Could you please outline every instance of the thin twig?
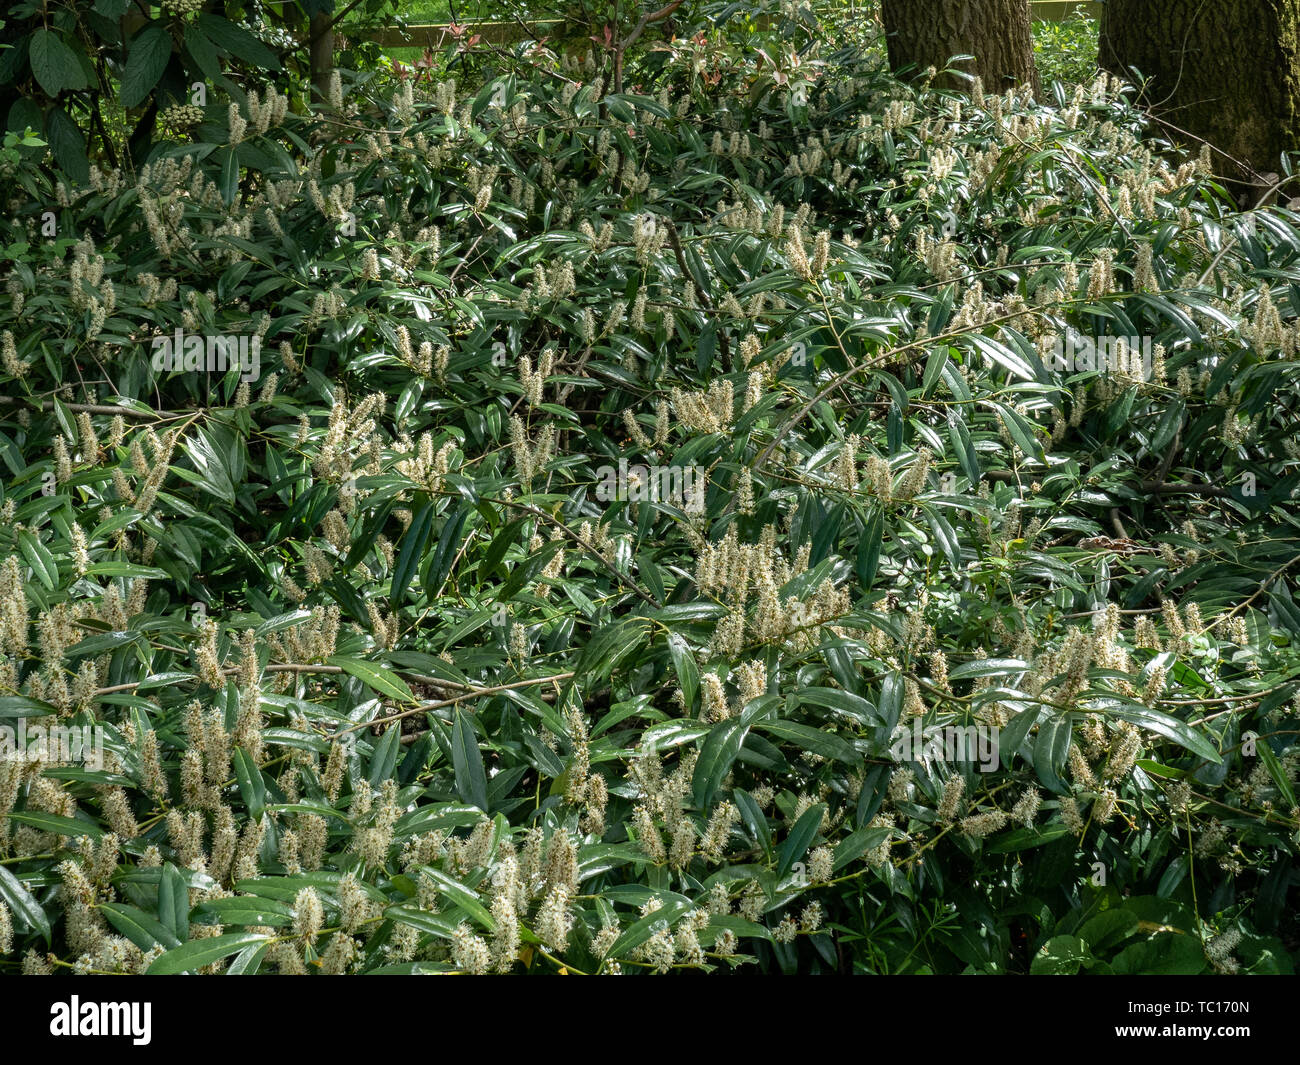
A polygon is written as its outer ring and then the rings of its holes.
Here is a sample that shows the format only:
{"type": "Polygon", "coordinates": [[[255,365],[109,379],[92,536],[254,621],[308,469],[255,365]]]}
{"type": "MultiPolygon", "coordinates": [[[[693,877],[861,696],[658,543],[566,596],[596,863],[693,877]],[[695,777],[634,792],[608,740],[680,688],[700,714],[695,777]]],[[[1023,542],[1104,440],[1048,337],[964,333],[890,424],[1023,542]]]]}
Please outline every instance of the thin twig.
{"type": "Polygon", "coordinates": [[[448,699],[425,702],[413,708],[390,715],[358,723],[330,735],[328,739],[335,740],[344,735],[362,729],[399,721],[418,713],[423,713],[469,700],[503,692],[573,678],[576,674],[572,671],[539,678],[535,678],[484,688],[477,688],[452,698],[448,699]]]}

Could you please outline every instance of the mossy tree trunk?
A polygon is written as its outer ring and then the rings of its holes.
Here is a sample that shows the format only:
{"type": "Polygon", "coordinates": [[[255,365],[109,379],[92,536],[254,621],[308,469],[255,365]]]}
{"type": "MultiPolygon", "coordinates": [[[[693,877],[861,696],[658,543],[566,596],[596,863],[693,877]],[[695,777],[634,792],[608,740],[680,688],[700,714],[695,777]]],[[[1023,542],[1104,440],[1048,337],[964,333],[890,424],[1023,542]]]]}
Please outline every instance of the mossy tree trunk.
{"type": "Polygon", "coordinates": [[[1033,55],[1029,0],[882,0],[882,14],[891,66],[896,70],[913,63],[922,71],[931,66],[942,71],[954,55],[972,55],[976,58],[958,63],[955,68],[980,77],[986,90],[997,92],[1029,83],[1037,94],[1039,81],[1033,55]]]}
{"type": "Polygon", "coordinates": [[[1145,85],[1144,101],[1168,124],[1207,141],[1231,158],[1216,157],[1216,166],[1237,178],[1249,173],[1234,164],[1236,160],[1262,173],[1279,171],[1282,152],[1300,149],[1300,0],[1106,0],[1102,22],[1100,60],[1104,68],[1145,85]]]}

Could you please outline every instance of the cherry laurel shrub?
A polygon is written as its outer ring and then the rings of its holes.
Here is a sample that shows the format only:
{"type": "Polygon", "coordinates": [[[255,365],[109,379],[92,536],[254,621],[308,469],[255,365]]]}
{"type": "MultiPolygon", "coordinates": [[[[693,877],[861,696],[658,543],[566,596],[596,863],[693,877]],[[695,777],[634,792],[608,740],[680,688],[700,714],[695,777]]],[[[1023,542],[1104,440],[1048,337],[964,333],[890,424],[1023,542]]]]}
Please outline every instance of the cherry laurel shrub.
{"type": "Polygon", "coordinates": [[[1042,102],[895,81],[872,49],[793,53],[763,64],[713,38],[678,37],[631,67],[619,95],[587,59],[546,57],[468,87],[446,79],[426,91],[343,74],[321,110],[296,115],[272,89],[208,103],[203,120],[132,173],[97,168],[73,187],[30,161],[7,160],[0,389],[0,965],[25,972],[915,972],[1291,972],[1296,945],[1300,525],[1292,497],[1300,480],[1300,228],[1282,206],[1238,215],[1201,160],[1176,156],[1106,78],[1042,102]]]}

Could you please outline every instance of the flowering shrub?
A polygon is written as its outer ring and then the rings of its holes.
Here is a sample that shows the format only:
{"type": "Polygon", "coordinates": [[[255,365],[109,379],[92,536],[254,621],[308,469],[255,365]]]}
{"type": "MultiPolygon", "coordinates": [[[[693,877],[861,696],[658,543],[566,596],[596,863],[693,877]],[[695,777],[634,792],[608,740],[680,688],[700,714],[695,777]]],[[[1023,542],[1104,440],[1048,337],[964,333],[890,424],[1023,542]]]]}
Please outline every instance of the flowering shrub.
{"type": "Polygon", "coordinates": [[[701,23],[699,45],[651,52],[619,93],[576,58],[380,99],[367,78],[335,81],[330,108],[300,117],[272,90],[221,103],[132,174],[98,168],[78,187],[20,165],[0,228],[10,261],[0,315],[0,721],[12,736],[77,725],[100,729],[102,765],[13,750],[0,764],[0,957],[26,972],[667,972],[673,969],[912,972],[1290,972],[1297,941],[1295,898],[1300,533],[1291,496],[1300,482],[1297,215],[1279,206],[1240,216],[1199,161],[1176,159],[1108,80],[1043,103],[897,83],[871,51],[794,52],[807,83],[728,53],[724,29],[701,23]],[[1149,373],[1122,341],[1101,365],[1060,365],[1052,351],[1093,337],[1151,338],[1149,373]]]}

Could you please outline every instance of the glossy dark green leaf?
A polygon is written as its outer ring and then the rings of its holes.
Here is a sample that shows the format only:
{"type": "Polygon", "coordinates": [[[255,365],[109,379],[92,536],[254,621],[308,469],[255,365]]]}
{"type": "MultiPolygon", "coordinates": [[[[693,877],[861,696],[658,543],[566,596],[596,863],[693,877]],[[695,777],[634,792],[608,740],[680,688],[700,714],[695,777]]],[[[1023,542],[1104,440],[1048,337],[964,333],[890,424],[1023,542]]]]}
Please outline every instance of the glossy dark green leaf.
{"type": "Polygon", "coordinates": [[[671,633],[668,639],[668,647],[688,711],[695,706],[700,681],[700,674],[696,662],[683,637],[677,633],[671,633]]]}
{"type": "Polygon", "coordinates": [[[418,569],[428,542],[434,514],[433,504],[427,501],[418,510],[400,541],[401,547],[394,565],[389,595],[391,604],[395,607],[401,604],[406,591],[418,569]]]}
{"type": "Polygon", "coordinates": [[[48,945],[51,941],[51,930],[49,920],[44,910],[24,884],[4,865],[0,865],[0,898],[8,908],[20,927],[25,926],[43,937],[48,945]]]}
{"type": "Polygon", "coordinates": [[[454,710],[454,720],[452,728],[452,755],[457,793],[464,802],[474,805],[485,812],[489,810],[487,795],[486,775],[475,732],[469,714],[459,707],[454,710]]]}
{"type": "Polygon", "coordinates": [[[281,65],[275,54],[246,30],[223,17],[202,12],[198,17],[197,24],[209,40],[228,54],[266,70],[279,70],[281,65]]]}
{"type": "Polygon", "coordinates": [[[804,812],[791,828],[787,837],[778,850],[777,877],[781,878],[788,874],[796,861],[801,860],[819,831],[822,819],[826,811],[825,805],[820,803],[812,806],[804,812]]]}
{"type": "Polygon", "coordinates": [[[147,970],[147,975],[172,975],[196,971],[205,966],[219,961],[249,946],[266,943],[271,938],[265,935],[246,932],[237,932],[188,942],[168,951],[154,961],[147,970]]]}
{"type": "Polygon", "coordinates": [[[237,745],[232,752],[232,762],[239,788],[250,817],[259,821],[266,807],[266,790],[261,771],[249,753],[237,745]]]}
{"type": "Polygon", "coordinates": [[[338,666],[376,692],[409,704],[417,701],[407,684],[390,669],[358,659],[344,656],[332,656],[326,660],[328,664],[338,666]]]}
{"type": "Polygon", "coordinates": [[[99,909],[114,928],[143,951],[148,951],[159,945],[169,949],[179,946],[181,941],[169,928],[154,918],[133,906],[119,903],[106,902],[99,905],[99,909]]]}
{"type": "Polygon", "coordinates": [[[172,935],[179,942],[183,942],[188,938],[190,905],[189,900],[189,886],[174,864],[167,862],[163,866],[158,889],[158,920],[172,935]]]}
{"type": "Polygon", "coordinates": [[[740,717],[726,719],[713,727],[703,744],[696,765],[692,783],[692,794],[695,806],[706,810],[710,807],[720,785],[734,763],[749,728],[749,723],[740,717]]]}

